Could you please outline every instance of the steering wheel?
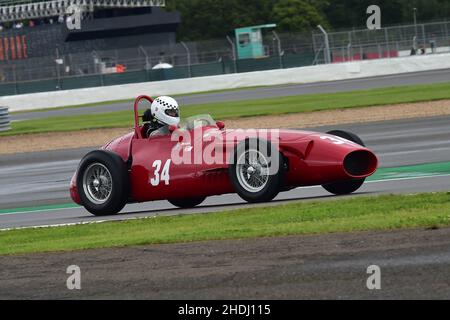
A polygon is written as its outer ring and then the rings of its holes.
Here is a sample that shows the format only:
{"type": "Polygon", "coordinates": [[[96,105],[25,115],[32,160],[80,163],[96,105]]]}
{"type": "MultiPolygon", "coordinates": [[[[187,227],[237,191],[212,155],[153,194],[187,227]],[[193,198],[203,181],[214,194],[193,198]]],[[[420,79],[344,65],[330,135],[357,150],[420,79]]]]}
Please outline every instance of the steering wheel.
{"type": "Polygon", "coordinates": [[[198,118],[199,119],[195,119],[195,121],[187,123],[186,129],[188,130],[192,130],[200,126],[201,127],[207,126],[211,124],[210,123],[208,119],[204,119],[198,118]]]}

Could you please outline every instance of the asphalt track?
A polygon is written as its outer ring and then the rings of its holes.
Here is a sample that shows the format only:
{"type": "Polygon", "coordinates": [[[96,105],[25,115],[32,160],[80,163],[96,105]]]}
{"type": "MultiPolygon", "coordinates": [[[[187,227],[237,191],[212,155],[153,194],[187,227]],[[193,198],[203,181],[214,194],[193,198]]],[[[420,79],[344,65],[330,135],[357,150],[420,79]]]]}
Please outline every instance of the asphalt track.
{"type": "MultiPolygon", "coordinates": [[[[435,230],[410,230],[282,237],[239,240],[209,241],[179,244],[142,246],[57,253],[10,256],[0,257],[0,299],[222,299],[450,299],[450,228],[435,230]],[[81,290],[68,290],[66,286],[66,268],[74,263],[81,269],[81,290]],[[367,268],[372,265],[379,265],[381,289],[369,290],[366,285],[368,277],[367,268]]],[[[178,308],[168,308],[164,313],[174,315],[178,308]]],[[[193,320],[206,317],[193,316],[193,320]]]]}
{"type": "MultiPolygon", "coordinates": [[[[176,97],[181,106],[219,102],[248,100],[299,95],[303,94],[326,93],[344,92],[377,88],[384,88],[408,85],[450,82],[450,69],[430,71],[400,74],[357,79],[314,83],[310,84],[301,84],[267,87],[263,87],[221,92],[196,94],[176,97]]],[[[11,119],[14,121],[21,120],[47,118],[48,117],[73,115],[90,114],[98,114],[117,111],[131,110],[132,106],[131,102],[120,102],[101,105],[72,108],[13,114],[11,119]]],[[[152,95],[158,93],[146,93],[152,95]]]]}
{"type": "MultiPolygon", "coordinates": [[[[67,190],[70,178],[80,159],[90,149],[77,149],[51,152],[0,156],[0,209],[9,208],[17,208],[47,204],[70,203],[67,190]]],[[[450,161],[450,116],[421,119],[342,125],[330,127],[313,128],[322,132],[337,128],[351,131],[361,136],[368,146],[376,152],[380,159],[382,167],[393,167],[423,163],[450,161]]],[[[248,206],[235,194],[209,198],[201,207],[190,210],[182,210],[176,209],[165,201],[125,206],[123,215],[99,218],[92,216],[80,208],[71,208],[18,213],[0,214],[0,229],[19,227],[61,224],[123,219],[161,215],[181,214],[197,212],[207,212],[248,206]]],[[[392,180],[367,183],[358,194],[398,193],[407,193],[437,191],[448,191],[450,187],[450,176],[436,176],[396,180],[392,180]]],[[[282,194],[273,202],[301,199],[333,199],[320,187],[296,189],[282,194]]]]}

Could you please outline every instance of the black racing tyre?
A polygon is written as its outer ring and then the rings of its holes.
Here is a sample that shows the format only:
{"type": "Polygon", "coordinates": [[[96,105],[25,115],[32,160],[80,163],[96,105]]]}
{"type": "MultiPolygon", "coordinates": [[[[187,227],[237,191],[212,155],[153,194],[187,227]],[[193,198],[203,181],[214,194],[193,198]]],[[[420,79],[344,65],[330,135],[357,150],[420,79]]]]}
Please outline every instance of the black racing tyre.
{"type": "Polygon", "coordinates": [[[97,150],[89,153],[81,160],[78,170],[76,183],[81,202],[85,209],[94,215],[99,216],[113,215],[119,213],[123,208],[127,202],[129,194],[129,179],[128,170],[126,164],[121,157],[114,153],[107,151],[97,150]]]}
{"type": "Polygon", "coordinates": [[[185,209],[192,208],[193,208],[201,204],[206,198],[207,197],[197,197],[197,198],[177,199],[169,199],[168,201],[173,205],[177,207],[185,209]]]}
{"type": "Polygon", "coordinates": [[[234,188],[240,197],[248,202],[254,203],[271,201],[276,197],[281,190],[283,185],[284,172],[283,157],[277,149],[273,148],[270,142],[260,139],[248,139],[238,144],[232,156],[232,161],[229,167],[229,174],[230,180],[234,188]]]}
{"type": "Polygon", "coordinates": [[[346,139],[364,147],[365,147],[365,145],[361,138],[355,134],[347,131],[339,130],[333,130],[326,133],[332,135],[346,139]]]}
{"type": "MultiPolygon", "coordinates": [[[[365,182],[365,178],[360,179],[355,179],[344,181],[326,184],[322,185],[323,188],[329,192],[336,195],[343,195],[350,194],[358,190],[365,182]]],[[[365,146],[364,142],[355,134],[350,132],[339,130],[328,131],[327,134],[334,135],[348,140],[358,144],[362,146],[365,146]]]]}
{"type": "Polygon", "coordinates": [[[359,189],[361,188],[365,181],[365,177],[361,179],[355,179],[351,180],[332,183],[322,185],[323,188],[329,192],[336,195],[345,195],[353,193],[359,189]]]}

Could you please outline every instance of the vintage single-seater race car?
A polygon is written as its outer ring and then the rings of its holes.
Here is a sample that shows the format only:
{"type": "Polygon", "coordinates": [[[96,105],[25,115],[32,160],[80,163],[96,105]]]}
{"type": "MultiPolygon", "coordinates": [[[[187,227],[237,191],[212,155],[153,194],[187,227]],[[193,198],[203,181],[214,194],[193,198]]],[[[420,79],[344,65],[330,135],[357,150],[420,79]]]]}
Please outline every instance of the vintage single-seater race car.
{"type": "Polygon", "coordinates": [[[366,148],[360,138],[354,134],[339,130],[323,133],[295,130],[270,130],[256,129],[226,130],[223,122],[216,122],[208,115],[201,115],[183,120],[179,126],[171,126],[167,135],[147,136],[138,110],[139,102],[144,99],[151,103],[153,99],[147,96],[141,96],[136,99],[134,106],[135,127],[133,132],[111,141],[100,149],[89,153],[82,159],[71,181],[70,192],[73,201],[83,206],[94,215],[109,215],[119,213],[127,203],[167,200],[179,208],[191,208],[201,204],[208,196],[235,193],[248,202],[269,202],[281,192],[304,186],[321,185],[332,194],[340,195],[352,193],[359,189],[367,178],[377,170],[378,159],[372,151],[366,148]]]}

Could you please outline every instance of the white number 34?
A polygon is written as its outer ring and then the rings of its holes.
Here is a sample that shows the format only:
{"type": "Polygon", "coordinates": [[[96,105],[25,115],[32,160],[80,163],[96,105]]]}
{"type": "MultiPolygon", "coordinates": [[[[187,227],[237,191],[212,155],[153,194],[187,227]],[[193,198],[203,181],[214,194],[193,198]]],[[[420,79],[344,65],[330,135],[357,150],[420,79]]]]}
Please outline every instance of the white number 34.
{"type": "Polygon", "coordinates": [[[155,168],[154,173],[154,177],[150,179],[150,184],[153,186],[157,186],[159,185],[161,180],[164,181],[165,185],[169,185],[170,179],[169,171],[170,169],[171,160],[170,159],[165,162],[165,163],[163,168],[161,174],[160,173],[162,164],[162,160],[155,160],[153,163],[152,167],[155,168]]]}

